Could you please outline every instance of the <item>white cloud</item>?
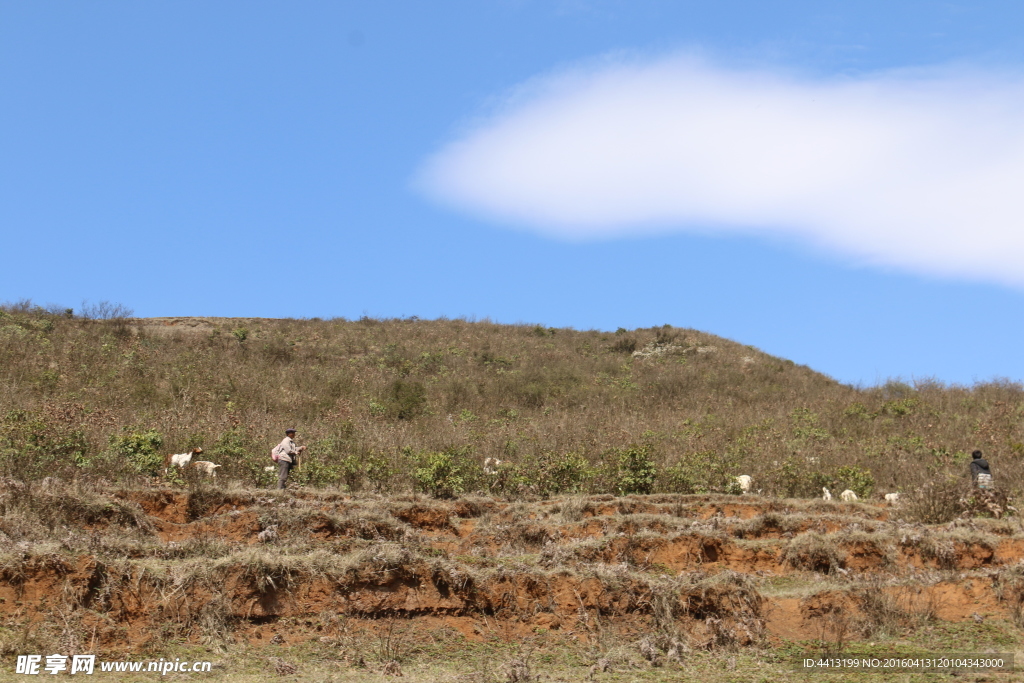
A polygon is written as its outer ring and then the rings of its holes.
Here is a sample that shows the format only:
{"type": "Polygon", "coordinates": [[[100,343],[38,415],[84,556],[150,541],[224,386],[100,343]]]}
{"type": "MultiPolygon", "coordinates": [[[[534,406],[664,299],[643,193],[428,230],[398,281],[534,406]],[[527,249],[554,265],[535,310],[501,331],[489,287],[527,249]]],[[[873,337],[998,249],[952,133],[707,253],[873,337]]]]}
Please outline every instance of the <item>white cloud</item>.
{"type": "Polygon", "coordinates": [[[499,111],[442,148],[420,170],[417,183],[428,195],[462,210],[565,239],[591,239],[687,230],[740,232],[794,237],[871,262],[935,274],[964,276],[1023,286],[1024,278],[1024,79],[1012,74],[989,74],[961,69],[882,73],[854,79],[816,80],[780,73],[719,68],[691,58],[671,58],[640,64],[607,65],[547,76],[522,86],[499,111]]]}

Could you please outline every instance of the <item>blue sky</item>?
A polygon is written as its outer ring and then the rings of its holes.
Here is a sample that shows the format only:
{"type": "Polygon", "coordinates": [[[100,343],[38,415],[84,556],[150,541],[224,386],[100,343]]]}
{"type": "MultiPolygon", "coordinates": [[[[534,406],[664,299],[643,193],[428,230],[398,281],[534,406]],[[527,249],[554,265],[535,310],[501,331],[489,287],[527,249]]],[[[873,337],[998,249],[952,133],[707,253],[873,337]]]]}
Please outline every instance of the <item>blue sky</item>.
{"type": "Polygon", "coordinates": [[[1021,242],[1014,182],[1020,169],[1024,5],[1008,2],[698,2],[639,0],[476,0],[435,2],[0,2],[0,221],[7,257],[0,273],[0,298],[77,306],[84,300],[122,302],[141,316],[188,315],[285,317],[459,316],[594,329],[670,324],[706,330],[810,366],[842,381],[870,385],[898,377],[968,384],[995,378],[1024,379],[1021,242]]]}

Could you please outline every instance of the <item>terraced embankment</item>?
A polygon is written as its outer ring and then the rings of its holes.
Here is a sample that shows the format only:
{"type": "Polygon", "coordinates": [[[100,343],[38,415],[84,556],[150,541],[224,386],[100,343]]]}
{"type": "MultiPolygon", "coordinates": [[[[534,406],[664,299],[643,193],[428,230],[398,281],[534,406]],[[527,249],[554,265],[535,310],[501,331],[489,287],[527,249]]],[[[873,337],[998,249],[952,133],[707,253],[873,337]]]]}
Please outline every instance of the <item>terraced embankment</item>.
{"type": "Polygon", "coordinates": [[[660,634],[657,647],[667,656],[673,646],[701,648],[812,639],[865,637],[884,625],[1018,618],[1021,612],[1024,535],[1017,520],[965,520],[937,527],[902,523],[898,510],[869,504],[760,499],[755,497],[658,495],[621,498],[593,496],[530,502],[503,502],[479,497],[440,502],[422,497],[360,498],[330,493],[147,489],[104,492],[51,482],[33,487],[7,480],[0,495],[2,556],[0,604],[7,633],[102,651],[141,650],[175,639],[191,643],[219,639],[257,643],[329,642],[345,629],[374,627],[384,619],[407,619],[424,626],[447,626],[471,641],[543,631],[583,641],[604,628],[626,635],[660,634]]]}

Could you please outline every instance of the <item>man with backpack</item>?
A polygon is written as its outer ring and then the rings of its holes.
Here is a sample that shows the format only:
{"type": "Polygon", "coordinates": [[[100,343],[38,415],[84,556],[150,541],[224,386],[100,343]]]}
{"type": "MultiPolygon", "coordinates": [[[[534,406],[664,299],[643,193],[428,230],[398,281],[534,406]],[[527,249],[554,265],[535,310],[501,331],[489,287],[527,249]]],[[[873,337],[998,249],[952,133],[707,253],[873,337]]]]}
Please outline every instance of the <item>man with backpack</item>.
{"type": "Polygon", "coordinates": [[[272,451],[272,457],[278,464],[278,471],[279,475],[278,484],[278,489],[282,490],[286,488],[286,483],[290,472],[298,463],[298,456],[306,450],[306,446],[297,446],[294,440],[296,433],[296,429],[290,428],[285,430],[285,437],[272,451]]]}
{"type": "Polygon", "coordinates": [[[982,451],[976,449],[972,454],[972,461],[970,464],[970,469],[972,480],[977,488],[983,490],[989,490],[993,488],[993,480],[989,465],[986,459],[982,458],[982,451]]]}

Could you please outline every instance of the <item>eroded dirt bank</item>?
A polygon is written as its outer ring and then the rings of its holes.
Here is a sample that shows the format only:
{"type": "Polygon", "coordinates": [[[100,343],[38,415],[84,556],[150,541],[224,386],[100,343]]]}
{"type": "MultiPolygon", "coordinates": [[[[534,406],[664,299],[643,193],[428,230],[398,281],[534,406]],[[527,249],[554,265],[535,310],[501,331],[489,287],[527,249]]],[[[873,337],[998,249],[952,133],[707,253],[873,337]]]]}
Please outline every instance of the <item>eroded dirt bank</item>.
{"type": "Polygon", "coordinates": [[[352,627],[378,628],[385,620],[408,620],[429,628],[445,626],[474,641],[501,632],[507,637],[543,631],[577,639],[592,638],[601,628],[636,634],[677,634],[692,648],[829,638],[838,633],[867,634],[883,620],[892,625],[1019,618],[1024,584],[1018,566],[1024,556],[1024,535],[1017,520],[970,520],[937,527],[900,523],[898,510],[872,505],[700,496],[580,497],[513,503],[478,497],[442,502],[419,497],[362,499],[338,494],[160,490],[100,491],[7,485],[0,496],[4,511],[0,601],[5,627],[108,650],[141,650],[172,638],[192,642],[219,637],[263,643],[326,642],[352,627]]]}

